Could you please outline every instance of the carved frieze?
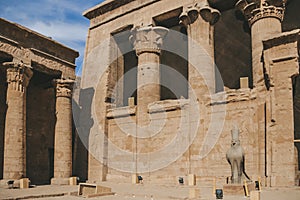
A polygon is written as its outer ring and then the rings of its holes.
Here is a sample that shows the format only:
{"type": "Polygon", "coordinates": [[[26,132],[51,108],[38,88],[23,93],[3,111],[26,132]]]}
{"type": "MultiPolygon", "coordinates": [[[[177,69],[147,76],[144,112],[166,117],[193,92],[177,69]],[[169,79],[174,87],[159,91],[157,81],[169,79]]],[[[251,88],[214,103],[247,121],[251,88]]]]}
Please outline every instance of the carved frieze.
{"type": "Polygon", "coordinates": [[[161,53],[161,49],[163,42],[163,40],[168,33],[169,29],[162,27],[154,27],[148,26],[150,27],[140,27],[134,28],[131,32],[132,34],[129,39],[133,45],[137,55],[147,52],[160,54],[161,53]]]}

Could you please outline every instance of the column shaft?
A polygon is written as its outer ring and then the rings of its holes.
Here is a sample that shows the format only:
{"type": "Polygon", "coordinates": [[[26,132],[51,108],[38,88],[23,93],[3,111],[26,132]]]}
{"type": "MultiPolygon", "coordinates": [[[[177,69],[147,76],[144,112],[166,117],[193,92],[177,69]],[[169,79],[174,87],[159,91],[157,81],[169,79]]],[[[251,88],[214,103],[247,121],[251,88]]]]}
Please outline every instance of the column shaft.
{"type": "MultiPolygon", "coordinates": [[[[134,176],[136,176],[140,169],[144,168],[146,166],[150,166],[150,158],[148,155],[148,159],[144,159],[138,156],[138,152],[143,152],[143,149],[150,147],[152,141],[151,136],[153,133],[153,127],[151,127],[149,114],[148,113],[148,106],[149,104],[160,100],[160,56],[162,43],[164,38],[168,33],[168,29],[161,27],[143,27],[141,28],[133,29],[130,39],[134,46],[134,48],[138,57],[137,87],[137,107],[136,122],[137,124],[135,142],[135,167],[136,171],[134,176]],[[149,137],[145,139],[140,138],[142,134],[149,137]]],[[[147,179],[150,180],[150,172],[149,175],[147,179]]]]}
{"type": "Polygon", "coordinates": [[[210,93],[211,94],[215,92],[215,76],[214,53],[214,25],[218,20],[220,16],[220,12],[212,8],[207,5],[201,7],[197,5],[189,7],[180,15],[180,23],[187,27],[189,42],[189,55],[188,57],[190,65],[189,66],[189,81],[193,91],[190,88],[190,92],[189,96],[192,96],[191,92],[196,92],[200,97],[204,94],[210,93]]]}
{"type": "Polygon", "coordinates": [[[148,106],[149,104],[160,100],[160,69],[159,67],[160,63],[159,54],[153,53],[143,53],[139,55],[138,68],[137,86],[138,84],[137,97],[138,111],[137,116],[142,116],[147,113],[148,106]]]}
{"type": "Polygon", "coordinates": [[[5,131],[4,154],[3,179],[19,179],[26,176],[26,87],[28,86],[28,82],[32,75],[32,73],[30,69],[21,63],[6,63],[3,65],[8,66],[7,73],[7,81],[8,85],[7,92],[7,110],[5,124],[5,131]]]}
{"type": "Polygon", "coordinates": [[[241,0],[237,2],[236,7],[240,9],[245,16],[248,21],[251,28],[252,56],[252,62],[253,84],[255,88],[261,88],[260,90],[265,87],[263,59],[262,60],[263,52],[263,40],[269,39],[282,32],[281,25],[281,21],[283,20],[285,4],[282,0],[275,0],[270,3],[264,0],[256,2],[249,3],[245,0],[241,0]]]}
{"type": "Polygon", "coordinates": [[[262,59],[263,47],[263,40],[270,38],[273,36],[282,32],[281,27],[281,23],[279,19],[275,18],[262,18],[254,23],[251,28],[252,54],[253,79],[253,84],[255,87],[264,86],[264,80],[263,63],[262,59]]]}
{"type": "Polygon", "coordinates": [[[56,80],[56,121],[55,130],[54,153],[54,177],[51,182],[54,184],[68,184],[68,178],[72,176],[72,98],[71,100],[72,94],[72,88],[74,81],[72,80],[56,80]]]}
{"type": "Polygon", "coordinates": [[[160,100],[160,56],[162,43],[164,38],[168,33],[168,29],[161,27],[143,27],[141,28],[133,29],[130,39],[134,46],[134,48],[138,57],[137,90],[137,116],[139,125],[147,125],[148,120],[146,119],[145,114],[147,114],[148,106],[149,104],[160,100]]]}

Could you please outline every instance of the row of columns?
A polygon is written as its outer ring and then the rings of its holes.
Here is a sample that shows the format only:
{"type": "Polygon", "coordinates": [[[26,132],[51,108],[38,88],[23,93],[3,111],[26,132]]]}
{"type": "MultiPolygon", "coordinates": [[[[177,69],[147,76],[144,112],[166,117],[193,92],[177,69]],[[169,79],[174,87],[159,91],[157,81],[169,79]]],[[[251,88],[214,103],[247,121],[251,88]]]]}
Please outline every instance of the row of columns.
{"type": "MultiPolygon", "coordinates": [[[[215,76],[214,53],[214,25],[220,17],[220,12],[206,5],[200,5],[196,4],[185,8],[180,17],[180,23],[187,28],[189,43],[189,84],[198,97],[208,93],[215,93],[215,76]]],[[[161,27],[142,27],[133,29],[132,34],[130,39],[138,56],[137,91],[137,126],[138,124],[137,134],[139,134],[140,127],[147,126],[149,122],[147,113],[149,104],[160,100],[160,76],[159,71],[161,49],[164,39],[168,33],[168,29],[161,27]]],[[[283,0],[275,0],[271,1],[265,0],[250,3],[246,0],[241,0],[237,2],[236,6],[244,15],[251,29],[252,53],[252,61],[253,85],[260,90],[265,90],[267,81],[264,73],[264,64],[262,59],[263,55],[263,41],[276,35],[282,32],[281,25],[284,15],[285,5],[283,0]]]]}
{"type": "MultiPolygon", "coordinates": [[[[139,146],[139,138],[146,135],[149,139],[153,134],[153,127],[151,127],[151,121],[148,112],[148,105],[152,103],[160,100],[160,56],[162,52],[164,41],[168,34],[172,34],[169,29],[157,26],[149,26],[147,27],[139,27],[135,28],[131,31],[132,35],[129,39],[133,45],[135,51],[138,58],[137,77],[137,106],[136,121],[137,125],[135,143],[137,152],[141,150],[139,146]]],[[[189,57],[187,58],[194,66],[189,67],[189,81],[193,91],[193,93],[196,89],[196,95],[200,96],[206,93],[213,93],[215,89],[214,51],[213,34],[213,26],[218,20],[220,16],[220,12],[206,5],[200,6],[196,4],[185,9],[179,18],[181,25],[185,27],[188,31],[189,45],[189,57]]],[[[150,158],[147,160],[138,157],[137,153],[135,158],[136,164],[136,173],[145,165],[150,165],[150,158]]],[[[151,146],[151,138],[146,142],[142,143],[151,146]]],[[[163,48],[167,51],[169,49],[163,48]]]]}
{"type": "MultiPolygon", "coordinates": [[[[7,80],[7,108],[5,124],[4,157],[3,176],[3,180],[17,180],[26,177],[26,93],[29,82],[33,74],[32,67],[21,62],[17,61],[18,62],[9,62],[2,64],[6,68],[7,80]]],[[[56,89],[56,116],[54,154],[54,178],[52,182],[53,184],[57,183],[59,184],[63,182],[59,179],[68,179],[72,174],[72,104],[71,100],[72,94],[73,80],[64,80],[60,79],[54,81],[56,89]]]]}
{"type": "MultiPolygon", "coordinates": [[[[147,112],[147,107],[149,104],[160,100],[160,56],[162,49],[163,41],[169,32],[167,28],[157,26],[155,27],[150,26],[144,27],[133,28],[130,40],[138,57],[137,89],[137,118],[143,121],[138,125],[145,125],[149,122],[143,117],[147,112]]],[[[198,76],[205,80],[202,86],[206,88],[205,90],[211,93],[215,92],[215,81],[214,58],[213,26],[218,20],[221,12],[208,6],[208,4],[202,5],[195,4],[195,5],[186,8],[180,16],[180,23],[187,28],[189,40],[189,61],[192,60],[194,70],[201,67],[201,74],[199,75],[199,71],[192,71],[190,66],[189,69],[189,76],[195,84],[199,84],[198,80],[193,80],[198,76]]]]}
{"type": "MultiPolygon", "coordinates": [[[[194,69],[201,67],[201,77],[198,72],[193,71],[193,67],[189,67],[189,81],[192,87],[194,83],[204,82],[196,79],[200,77],[205,78],[205,84],[202,88],[213,94],[215,90],[214,41],[213,37],[214,33],[214,25],[219,19],[221,15],[219,11],[208,6],[208,4],[201,5],[196,4],[186,8],[180,16],[180,23],[187,28],[189,43],[189,62],[195,64],[194,69]]],[[[138,93],[137,101],[142,113],[149,103],[160,100],[159,71],[159,58],[164,38],[168,33],[168,29],[161,27],[141,27],[133,29],[132,34],[130,39],[134,46],[138,59],[138,93]]],[[[263,45],[262,41],[282,32],[281,27],[281,23],[283,19],[285,6],[284,1],[280,0],[271,1],[265,0],[249,3],[245,0],[239,0],[236,5],[237,9],[241,10],[248,21],[251,29],[253,78],[253,86],[259,88],[265,87],[265,79],[262,59],[263,45]]]]}

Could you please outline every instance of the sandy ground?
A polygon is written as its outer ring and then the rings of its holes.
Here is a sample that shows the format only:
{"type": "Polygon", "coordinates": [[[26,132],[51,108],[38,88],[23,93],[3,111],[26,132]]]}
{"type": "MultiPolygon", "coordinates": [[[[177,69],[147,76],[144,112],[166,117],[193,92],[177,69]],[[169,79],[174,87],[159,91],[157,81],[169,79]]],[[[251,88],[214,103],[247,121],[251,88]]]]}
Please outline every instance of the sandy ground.
{"type": "MultiPolygon", "coordinates": [[[[190,188],[187,186],[179,186],[145,185],[135,185],[123,183],[113,183],[105,182],[100,185],[111,187],[113,192],[115,192],[115,195],[101,197],[89,198],[92,200],[98,200],[96,199],[105,200],[189,200],[189,192],[190,188]]],[[[25,189],[14,189],[0,188],[0,199],[6,200],[10,199],[36,199],[47,200],[45,199],[54,200],[73,200],[88,199],[81,197],[75,196],[78,190],[78,186],[39,186],[35,188],[25,189]]],[[[261,191],[261,200],[300,200],[300,187],[295,188],[265,189],[261,191]]],[[[213,196],[211,188],[201,188],[202,198],[195,198],[201,200],[213,200],[217,199],[213,196]]],[[[224,200],[250,200],[250,197],[238,196],[229,196],[224,193],[224,200]]]]}

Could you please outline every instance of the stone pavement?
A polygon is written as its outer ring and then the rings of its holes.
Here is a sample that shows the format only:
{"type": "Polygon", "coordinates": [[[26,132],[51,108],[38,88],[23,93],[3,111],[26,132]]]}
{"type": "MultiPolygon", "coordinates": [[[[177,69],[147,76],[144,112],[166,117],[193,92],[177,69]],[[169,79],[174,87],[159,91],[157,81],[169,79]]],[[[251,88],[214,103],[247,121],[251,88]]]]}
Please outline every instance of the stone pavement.
{"type": "MultiPolygon", "coordinates": [[[[134,185],[126,183],[114,183],[106,182],[100,184],[104,186],[111,187],[113,192],[115,192],[115,195],[109,196],[91,198],[89,199],[95,200],[99,199],[100,200],[189,200],[189,186],[179,186],[181,185],[173,186],[151,185],[134,185]]],[[[44,200],[48,199],[51,200],[60,200],[87,199],[85,198],[76,196],[78,190],[78,186],[53,186],[49,185],[47,186],[39,186],[35,188],[25,189],[10,189],[0,188],[0,199],[3,200],[39,199],[44,200]]],[[[281,200],[285,199],[292,200],[299,200],[300,194],[300,187],[296,188],[288,188],[263,190],[261,194],[261,200],[281,200]]],[[[224,195],[224,200],[250,200],[250,198],[238,196],[228,196],[224,195]]],[[[215,200],[215,198],[212,194],[211,196],[204,198],[199,198],[199,200],[215,200]]],[[[212,191],[210,190],[205,191],[206,195],[212,191]]]]}

